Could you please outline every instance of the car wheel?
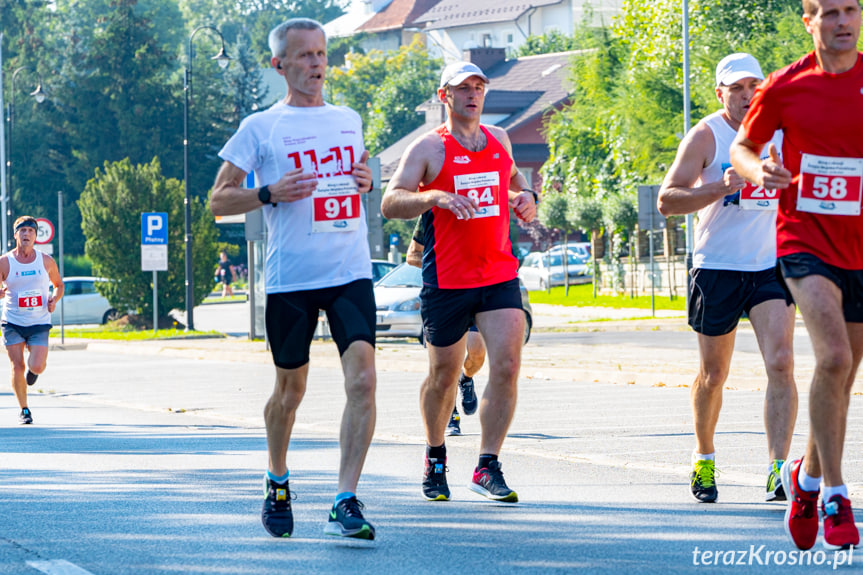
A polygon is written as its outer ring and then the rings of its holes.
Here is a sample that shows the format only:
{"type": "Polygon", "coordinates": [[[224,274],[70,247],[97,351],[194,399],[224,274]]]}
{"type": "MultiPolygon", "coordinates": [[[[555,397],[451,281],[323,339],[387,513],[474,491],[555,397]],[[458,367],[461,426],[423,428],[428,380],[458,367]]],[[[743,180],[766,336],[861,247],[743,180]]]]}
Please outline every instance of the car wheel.
{"type": "Polygon", "coordinates": [[[103,316],[102,320],[102,324],[105,324],[111,321],[113,321],[119,318],[119,315],[116,310],[112,309],[108,309],[103,316]]]}
{"type": "Polygon", "coordinates": [[[421,330],[419,335],[417,338],[420,345],[424,346],[425,344],[424,338],[424,334],[422,330],[421,330]]]}
{"type": "Polygon", "coordinates": [[[525,312],[526,317],[525,326],[524,338],[523,345],[527,344],[530,338],[532,327],[532,319],[531,315],[525,312]]]}

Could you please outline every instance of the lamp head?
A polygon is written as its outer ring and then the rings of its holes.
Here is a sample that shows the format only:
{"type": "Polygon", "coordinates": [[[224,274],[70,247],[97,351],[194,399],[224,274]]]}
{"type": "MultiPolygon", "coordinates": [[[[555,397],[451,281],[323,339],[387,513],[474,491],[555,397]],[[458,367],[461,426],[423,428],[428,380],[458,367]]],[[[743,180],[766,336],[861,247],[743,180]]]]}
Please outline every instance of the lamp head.
{"type": "Polygon", "coordinates": [[[46,95],[42,88],[41,82],[36,88],[30,95],[34,97],[37,103],[42,103],[46,99],[46,95]]]}
{"type": "Polygon", "coordinates": [[[220,68],[224,69],[228,66],[231,59],[228,55],[225,50],[224,45],[223,45],[220,50],[218,54],[212,58],[212,59],[217,61],[220,68]]]}

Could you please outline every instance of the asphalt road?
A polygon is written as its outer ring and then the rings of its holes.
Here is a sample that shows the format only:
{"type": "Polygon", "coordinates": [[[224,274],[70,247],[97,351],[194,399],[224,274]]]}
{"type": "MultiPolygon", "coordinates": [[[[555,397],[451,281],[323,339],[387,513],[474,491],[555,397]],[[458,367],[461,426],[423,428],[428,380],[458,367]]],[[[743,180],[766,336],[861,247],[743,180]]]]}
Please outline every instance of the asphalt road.
{"type": "MultiPolygon", "coordinates": [[[[433,574],[456,572],[509,573],[690,573],[701,570],[747,573],[829,572],[842,557],[814,553],[808,566],[789,566],[793,549],[782,530],[783,504],[762,502],[767,459],[761,412],[764,395],[761,391],[727,390],[717,434],[720,501],[715,505],[695,504],[688,492],[688,462],[693,443],[688,389],[522,375],[518,409],[501,457],[507,481],[521,496],[518,505],[494,504],[465,488],[477,455],[479,425],[477,415],[461,420],[465,435],[447,439],[452,502],[425,502],[419,490],[423,461],[423,435],[417,400],[423,370],[399,368],[399,361],[382,361],[378,376],[376,433],[358,492],[378,530],[378,539],[372,544],[327,538],[322,531],[336,486],[339,417],[344,399],[340,371],[320,358],[332,343],[315,343],[308,390],[298,417],[289,458],[296,522],[295,537],[281,541],[267,536],[259,521],[266,453],[261,411],[273,384],[273,367],[259,357],[239,362],[175,345],[171,355],[96,351],[53,351],[30,399],[36,425],[16,426],[17,407],[9,390],[0,393],[0,574],[338,573],[433,574]]],[[[853,499],[863,498],[860,397],[852,398],[845,463],[853,499]]],[[[614,352],[630,338],[643,343],[653,332],[619,335],[547,334],[556,337],[606,337],[594,349],[614,352]]],[[[792,451],[799,454],[805,444],[807,401],[803,394],[792,451]]],[[[416,343],[384,344],[381,355],[415,357],[416,343]]],[[[549,353],[562,345],[537,342],[534,353],[549,353]]],[[[860,572],[857,555],[849,569],[860,572]]],[[[645,344],[644,354],[658,353],[645,344]]]]}

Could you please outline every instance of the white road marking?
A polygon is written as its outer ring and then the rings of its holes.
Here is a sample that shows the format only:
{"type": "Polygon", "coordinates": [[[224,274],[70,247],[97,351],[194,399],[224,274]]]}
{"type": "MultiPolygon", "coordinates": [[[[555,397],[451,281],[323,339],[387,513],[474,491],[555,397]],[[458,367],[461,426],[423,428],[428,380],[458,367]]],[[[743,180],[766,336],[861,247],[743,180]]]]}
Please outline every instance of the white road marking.
{"type": "Polygon", "coordinates": [[[48,560],[44,561],[26,561],[29,566],[47,575],[93,575],[92,573],[76,565],[65,560],[48,560]]]}

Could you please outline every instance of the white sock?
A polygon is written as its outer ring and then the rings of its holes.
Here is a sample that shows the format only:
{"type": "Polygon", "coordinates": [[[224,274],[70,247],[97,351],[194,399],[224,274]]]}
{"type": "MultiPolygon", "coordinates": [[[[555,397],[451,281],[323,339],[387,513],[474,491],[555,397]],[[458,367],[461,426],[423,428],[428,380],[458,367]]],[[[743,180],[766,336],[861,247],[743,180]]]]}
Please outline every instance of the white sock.
{"type": "Polygon", "coordinates": [[[801,462],[797,481],[799,486],[802,490],[810,492],[819,490],[821,482],[821,477],[811,477],[806,474],[802,461],[801,462]]]}
{"type": "Polygon", "coordinates": [[[846,499],[848,499],[848,493],[846,485],[844,484],[837,486],[828,486],[824,485],[822,493],[822,501],[826,501],[829,502],[832,497],[836,495],[840,495],[846,499]]]}
{"type": "Polygon", "coordinates": [[[715,461],[715,453],[705,454],[700,454],[694,451],[693,452],[692,457],[692,461],[693,465],[697,460],[708,460],[715,461]]]}

